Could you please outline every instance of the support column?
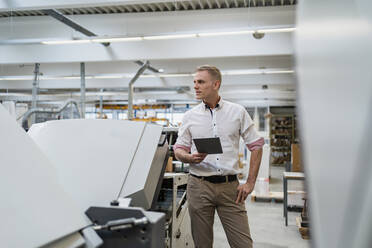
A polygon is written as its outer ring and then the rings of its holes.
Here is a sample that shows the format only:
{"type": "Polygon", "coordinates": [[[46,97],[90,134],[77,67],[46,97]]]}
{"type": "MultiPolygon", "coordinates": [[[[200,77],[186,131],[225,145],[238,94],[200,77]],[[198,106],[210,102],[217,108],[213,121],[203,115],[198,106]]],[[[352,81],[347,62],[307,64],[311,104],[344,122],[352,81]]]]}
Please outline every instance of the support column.
{"type": "MultiPolygon", "coordinates": [[[[36,109],[37,107],[38,90],[39,86],[38,81],[39,71],[40,65],[39,63],[35,63],[34,74],[34,78],[32,86],[32,100],[31,109],[36,109]]],[[[36,120],[36,114],[34,114],[31,119],[31,126],[36,120]]]]}
{"type": "Polygon", "coordinates": [[[101,89],[100,92],[101,93],[100,96],[100,102],[99,106],[100,112],[100,119],[103,119],[103,96],[102,92],[103,94],[103,89],[101,89]]]}
{"type": "Polygon", "coordinates": [[[85,63],[83,62],[81,63],[80,64],[80,72],[81,82],[80,93],[81,111],[81,118],[84,119],[85,119],[85,108],[86,110],[85,103],[86,91],[85,74],[85,63]]]}

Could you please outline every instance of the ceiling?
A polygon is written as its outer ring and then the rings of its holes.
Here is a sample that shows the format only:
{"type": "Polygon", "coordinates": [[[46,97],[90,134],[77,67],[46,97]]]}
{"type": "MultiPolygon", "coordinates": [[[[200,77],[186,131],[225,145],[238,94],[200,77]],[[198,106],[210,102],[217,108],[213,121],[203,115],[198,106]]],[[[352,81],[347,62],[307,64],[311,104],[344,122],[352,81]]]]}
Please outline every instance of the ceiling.
{"type": "MultiPolygon", "coordinates": [[[[87,7],[57,8],[58,11],[65,15],[86,15],[105,14],[128,13],[157,12],[166,11],[176,11],[199,10],[217,9],[236,8],[262,7],[277,6],[288,6],[297,4],[297,0],[186,0],[188,1],[180,0],[175,1],[166,1],[144,2],[136,4],[131,3],[114,5],[94,5],[87,7]]],[[[13,9],[15,10],[0,11],[0,17],[8,17],[12,16],[16,17],[21,16],[42,16],[47,15],[40,10],[42,9],[22,10],[13,9]]]]}
{"type": "Polygon", "coordinates": [[[28,44],[29,40],[68,39],[86,39],[86,36],[45,14],[42,9],[56,9],[76,23],[99,36],[112,37],[130,37],[134,36],[188,34],[196,32],[226,32],[272,28],[295,27],[295,6],[297,1],[278,0],[246,1],[237,0],[163,1],[136,1],[114,0],[109,3],[102,1],[92,3],[88,0],[66,1],[55,0],[52,5],[43,1],[24,0],[17,2],[18,6],[5,6],[0,3],[0,41],[10,42],[0,46],[0,94],[0,100],[31,101],[32,80],[35,63],[40,63],[40,101],[49,102],[62,101],[70,97],[79,99],[80,76],[80,63],[85,61],[87,96],[87,101],[93,103],[102,98],[106,101],[121,103],[125,103],[127,99],[127,88],[131,77],[117,77],[117,75],[133,75],[140,67],[133,61],[148,60],[153,67],[164,70],[163,75],[146,70],[146,76],[140,77],[136,83],[135,101],[168,102],[174,103],[195,102],[193,92],[192,74],[197,66],[203,64],[217,65],[224,73],[221,94],[224,98],[249,106],[270,106],[294,105],[296,97],[295,77],[292,54],[293,54],[292,32],[278,33],[266,33],[262,39],[256,39],[251,34],[225,35],[206,37],[111,43],[108,47],[97,44],[44,45],[38,44],[28,44]],[[8,79],[17,76],[25,79],[8,79]]]}

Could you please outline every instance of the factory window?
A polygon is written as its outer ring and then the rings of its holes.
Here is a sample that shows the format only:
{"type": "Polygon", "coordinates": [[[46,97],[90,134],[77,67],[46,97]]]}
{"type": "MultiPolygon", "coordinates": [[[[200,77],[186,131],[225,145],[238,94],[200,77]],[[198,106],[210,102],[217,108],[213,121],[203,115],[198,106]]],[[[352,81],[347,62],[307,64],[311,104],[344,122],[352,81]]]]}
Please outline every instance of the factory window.
{"type": "Polygon", "coordinates": [[[119,121],[120,120],[124,120],[128,119],[128,116],[126,112],[124,113],[119,113],[118,116],[119,121]]]}
{"type": "Polygon", "coordinates": [[[182,121],[182,119],[184,115],[184,113],[173,113],[173,117],[172,122],[173,125],[179,126],[179,125],[182,121]]]}
{"type": "Polygon", "coordinates": [[[259,131],[266,131],[267,127],[268,129],[268,124],[266,120],[265,116],[268,112],[268,108],[266,107],[258,107],[257,112],[258,112],[259,122],[259,131]]]}
{"type": "Polygon", "coordinates": [[[86,113],[85,116],[86,119],[96,119],[96,115],[98,114],[95,113],[86,113]]]}
{"type": "Polygon", "coordinates": [[[179,126],[179,124],[180,122],[181,124],[184,113],[170,113],[158,112],[157,114],[157,118],[165,118],[169,120],[170,124],[172,124],[172,126],[179,126]]]}

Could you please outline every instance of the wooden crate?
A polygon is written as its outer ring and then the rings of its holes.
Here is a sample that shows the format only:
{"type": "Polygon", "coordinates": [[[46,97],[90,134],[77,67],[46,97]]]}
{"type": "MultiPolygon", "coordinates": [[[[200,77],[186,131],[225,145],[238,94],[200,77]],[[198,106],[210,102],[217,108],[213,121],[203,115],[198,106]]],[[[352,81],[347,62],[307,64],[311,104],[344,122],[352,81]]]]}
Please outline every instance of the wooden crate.
{"type": "Polygon", "coordinates": [[[296,218],[296,224],[299,229],[299,231],[303,239],[308,240],[310,239],[310,229],[307,227],[301,227],[301,217],[299,216],[297,217],[296,218]]]}
{"type": "Polygon", "coordinates": [[[168,172],[173,172],[173,157],[169,157],[168,160],[167,165],[165,171],[168,172]]]}

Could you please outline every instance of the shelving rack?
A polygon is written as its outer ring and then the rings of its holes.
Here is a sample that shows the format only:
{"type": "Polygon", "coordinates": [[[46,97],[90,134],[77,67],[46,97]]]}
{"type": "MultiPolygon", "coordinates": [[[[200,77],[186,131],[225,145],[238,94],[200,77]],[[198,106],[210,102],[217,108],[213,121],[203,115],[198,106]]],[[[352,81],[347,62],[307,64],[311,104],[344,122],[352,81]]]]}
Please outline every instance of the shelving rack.
{"type": "Polygon", "coordinates": [[[270,123],[270,140],[271,152],[270,161],[271,165],[283,165],[291,161],[291,145],[295,140],[295,115],[292,114],[288,115],[283,115],[277,114],[271,116],[270,123]]]}

